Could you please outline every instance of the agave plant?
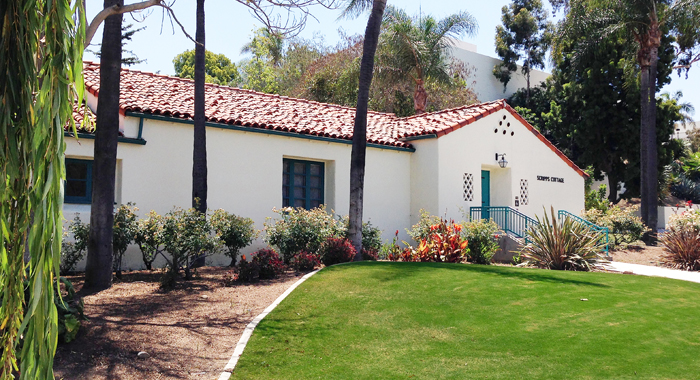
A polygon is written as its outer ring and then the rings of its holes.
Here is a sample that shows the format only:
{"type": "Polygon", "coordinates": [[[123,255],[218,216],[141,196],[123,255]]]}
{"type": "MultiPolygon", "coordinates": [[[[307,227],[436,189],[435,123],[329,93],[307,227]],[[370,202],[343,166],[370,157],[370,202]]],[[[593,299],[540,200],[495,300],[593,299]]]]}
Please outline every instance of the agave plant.
{"type": "Polygon", "coordinates": [[[602,258],[601,253],[605,245],[603,236],[600,232],[594,231],[584,224],[566,216],[561,222],[557,220],[552,206],[551,211],[551,220],[546,211],[542,220],[537,216],[538,224],[530,228],[527,232],[528,244],[523,247],[520,253],[524,265],[533,265],[540,268],[563,270],[577,270],[590,271],[595,264],[602,258]]]}
{"type": "Polygon", "coordinates": [[[687,270],[700,270],[700,234],[695,228],[689,227],[684,228],[675,226],[671,226],[661,237],[660,242],[666,253],[665,260],[675,268],[687,270]]]}

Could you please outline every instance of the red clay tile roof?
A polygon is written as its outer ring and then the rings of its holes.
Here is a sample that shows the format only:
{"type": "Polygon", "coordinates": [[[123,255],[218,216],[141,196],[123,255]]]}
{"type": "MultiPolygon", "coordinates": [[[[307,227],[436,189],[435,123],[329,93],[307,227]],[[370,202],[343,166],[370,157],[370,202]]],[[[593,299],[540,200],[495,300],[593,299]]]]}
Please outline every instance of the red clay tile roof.
{"type": "MultiPolygon", "coordinates": [[[[206,83],[206,120],[210,122],[349,140],[352,136],[355,112],[353,108],[223,86],[206,83]]],[[[544,143],[582,176],[587,175],[502,100],[472,105],[404,118],[399,118],[390,113],[368,112],[367,143],[410,148],[410,144],[403,138],[425,135],[442,136],[504,108],[517,118],[544,143]]],[[[191,120],[193,115],[193,103],[194,84],[192,80],[122,68],[120,106],[122,112],[137,112],[191,120]]],[[[99,92],[99,64],[85,61],[84,73],[86,89],[96,97],[99,92]]]]}

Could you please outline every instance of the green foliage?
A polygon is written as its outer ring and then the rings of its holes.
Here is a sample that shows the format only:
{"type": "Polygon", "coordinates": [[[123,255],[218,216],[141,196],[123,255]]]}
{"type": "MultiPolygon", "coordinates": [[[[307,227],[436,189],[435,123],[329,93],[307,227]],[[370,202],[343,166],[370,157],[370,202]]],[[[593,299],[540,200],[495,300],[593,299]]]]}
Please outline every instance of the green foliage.
{"type": "Polygon", "coordinates": [[[165,215],[163,233],[164,245],[165,249],[171,256],[171,261],[168,262],[170,280],[164,282],[167,285],[173,282],[180,268],[184,268],[185,272],[185,279],[188,280],[192,277],[190,273],[194,259],[202,255],[213,252],[216,248],[218,244],[216,237],[211,233],[211,227],[206,215],[199,212],[195,208],[185,209],[177,208],[165,215]]]}
{"type": "Polygon", "coordinates": [[[159,253],[162,253],[162,247],[164,244],[164,218],[156,213],[155,211],[151,210],[145,219],[140,219],[136,222],[134,236],[134,242],[139,246],[144,264],[148,270],[152,270],[152,265],[159,253]]]}
{"type": "Polygon", "coordinates": [[[66,241],[65,236],[61,243],[60,275],[66,274],[73,271],[77,263],[84,258],[86,253],[89,235],[89,225],[83,224],[78,214],[74,219],[69,226],[68,231],[73,237],[73,242],[66,241]]]}
{"type": "Polygon", "coordinates": [[[610,203],[606,198],[607,186],[603,184],[599,186],[598,190],[593,190],[588,187],[586,191],[585,198],[585,209],[588,210],[594,209],[599,210],[604,213],[608,211],[610,203]]]}
{"type": "Polygon", "coordinates": [[[81,320],[87,320],[84,314],[84,304],[82,299],[76,296],[76,293],[72,284],[68,279],[60,276],[59,281],[62,286],[64,291],[60,294],[61,290],[60,286],[55,288],[54,301],[57,308],[58,316],[58,336],[61,341],[68,343],[72,341],[76,336],[81,325],[81,320]]]}
{"type": "Polygon", "coordinates": [[[468,241],[468,248],[469,252],[468,261],[478,264],[490,264],[492,258],[499,248],[497,235],[499,230],[498,225],[490,219],[482,219],[468,222],[463,224],[462,234],[463,238],[468,241]]]}
{"type": "Polygon", "coordinates": [[[70,0],[16,0],[3,2],[0,6],[0,73],[0,176],[0,322],[0,380],[13,378],[13,372],[19,373],[21,379],[53,379],[52,364],[58,337],[57,312],[53,299],[59,268],[62,228],[63,181],[65,177],[64,156],[64,126],[74,130],[73,103],[82,104],[84,92],[82,73],[83,40],[85,24],[81,1],[72,6],[70,0]],[[20,352],[16,351],[20,335],[24,338],[20,352]],[[25,302],[25,281],[30,298],[25,302]],[[28,262],[24,261],[25,250],[28,250],[28,262]]]}
{"type": "Polygon", "coordinates": [[[554,26],[548,19],[547,13],[540,0],[515,0],[508,6],[502,6],[502,25],[497,26],[496,33],[496,51],[502,62],[496,65],[493,70],[493,75],[504,84],[504,90],[510,80],[512,73],[517,70],[517,62],[523,60],[521,72],[527,77],[527,90],[529,94],[529,73],[533,68],[545,68],[545,55],[551,43],[554,26]]]}
{"type": "Polygon", "coordinates": [[[244,52],[248,52],[253,55],[250,59],[239,63],[243,72],[242,87],[260,92],[276,94],[279,90],[279,86],[275,72],[275,67],[280,58],[282,47],[282,41],[280,37],[263,28],[254,31],[254,35],[252,39],[244,48],[244,52]]]}
{"type": "Polygon", "coordinates": [[[336,264],[350,262],[354,259],[356,252],[349,240],[345,238],[328,237],[319,247],[318,254],[322,262],[326,266],[330,266],[336,264]]]}
{"type": "Polygon", "coordinates": [[[592,231],[584,224],[567,217],[562,222],[558,221],[553,208],[551,208],[551,220],[546,211],[542,220],[536,216],[538,224],[530,228],[526,233],[530,241],[521,249],[520,256],[523,261],[523,265],[533,265],[539,268],[561,270],[577,270],[590,271],[601,258],[600,253],[603,249],[605,243],[600,234],[592,231]]]}
{"type": "Polygon", "coordinates": [[[210,219],[210,222],[219,239],[226,248],[225,254],[232,259],[230,266],[234,266],[239,252],[243,248],[251,244],[258,235],[258,231],[255,229],[253,219],[242,217],[229,213],[222,209],[219,209],[214,212],[210,219]]]}
{"type": "Polygon", "coordinates": [[[137,218],[135,212],[139,210],[131,203],[127,203],[126,205],[122,204],[116,211],[114,216],[113,233],[113,253],[114,257],[113,262],[113,268],[116,273],[117,278],[121,278],[121,275],[123,256],[132,240],[133,241],[137,226],[136,222],[137,218]]]}
{"type": "Polygon", "coordinates": [[[608,228],[610,235],[610,248],[615,249],[621,245],[635,242],[641,240],[644,234],[649,230],[643,223],[640,217],[636,215],[639,206],[623,207],[615,205],[606,210],[594,209],[586,210],[582,215],[583,218],[599,226],[608,228]]]}
{"type": "Polygon", "coordinates": [[[328,238],[345,236],[345,229],[343,223],[327,213],[325,207],[321,207],[310,210],[299,208],[272,209],[275,213],[279,214],[279,219],[268,218],[265,223],[265,241],[276,248],[281,254],[285,263],[288,264],[294,255],[302,251],[316,253],[323,242],[328,238]]]}
{"type": "Polygon", "coordinates": [[[398,244],[398,235],[399,231],[396,229],[395,235],[390,243],[383,244],[379,252],[378,257],[379,259],[383,259],[391,261],[397,261],[401,255],[402,250],[398,244]]]}
{"type": "Polygon", "coordinates": [[[441,217],[433,216],[423,209],[420,209],[420,218],[418,223],[412,226],[410,230],[406,229],[408,234],[415,242],[419,243],[429,237],[431,233],[431,227],[441,222],[441,217]]]}
{"type": "MultiPolygon", "coordinates": [[[[231,62],[230,59],[222,54],[216,54],[207,50],[205,53],[205,83],[212,83],[227,86],[234,86],[238,85],[241,79],[236,64],[231,62]]],[[[194,73],[195,49],[184,51],[173,59],[173,63],[175,72],[175,76],[183,78],[194,79],[194,73]]]]}

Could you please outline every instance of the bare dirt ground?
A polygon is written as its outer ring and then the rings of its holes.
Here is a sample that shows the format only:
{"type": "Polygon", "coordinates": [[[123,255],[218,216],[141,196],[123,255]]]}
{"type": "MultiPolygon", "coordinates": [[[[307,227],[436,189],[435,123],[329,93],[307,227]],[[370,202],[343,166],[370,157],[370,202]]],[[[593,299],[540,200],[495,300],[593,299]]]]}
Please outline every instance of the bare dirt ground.
{"type": "Polygon", "coordinates": [[[664,253],[663,248],[659,247],[647,246],[644,247],[640,246],[628,246],[628,249],[613,251],[609,253],[612,258],[612,261],[616,261],[620,262],[653,266],[666,267],[663,260],[664,253]]]}
{"type": "Polygon", "coordinates": [[[137,380],[174,379],[217,379],[230,357],[246,325],[304,274],[288,273],[275,280],[266,280],[253,284],[239,284],[229,287],[222,286],[222,279],[229,268],[204,267],[199,269],[199,277],[189,282],[180,281],[172,291],[159,290],[160,272],[138,271],[124,274],[123,280],[115,283],[112,288],[95,294],[81,294],[83,276],[69,277],[84,300],[86,315],[90,321],[84,321],[77,339],[67,344],[59,343],[54,368],[57,379],[132,379],[137,380]],[[149,356],[144,359],[136,357],[141,350],[149,356]]]}

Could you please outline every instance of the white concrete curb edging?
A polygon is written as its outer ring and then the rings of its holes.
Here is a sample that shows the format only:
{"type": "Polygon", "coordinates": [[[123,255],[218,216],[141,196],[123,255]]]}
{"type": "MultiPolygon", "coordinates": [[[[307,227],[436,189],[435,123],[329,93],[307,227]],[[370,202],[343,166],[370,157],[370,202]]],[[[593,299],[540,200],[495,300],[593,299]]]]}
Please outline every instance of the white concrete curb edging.
{"type": "Polygon", "coordinates": [[[235,348],[233,355],[225,367],[218,380],[228,380],[245,348],[256,326],[286,298],[293,290],[310,277],[319,271],[321,269],[308,273],[291,286],[260,314],[249,323],[246,327],[235,348]]]}

